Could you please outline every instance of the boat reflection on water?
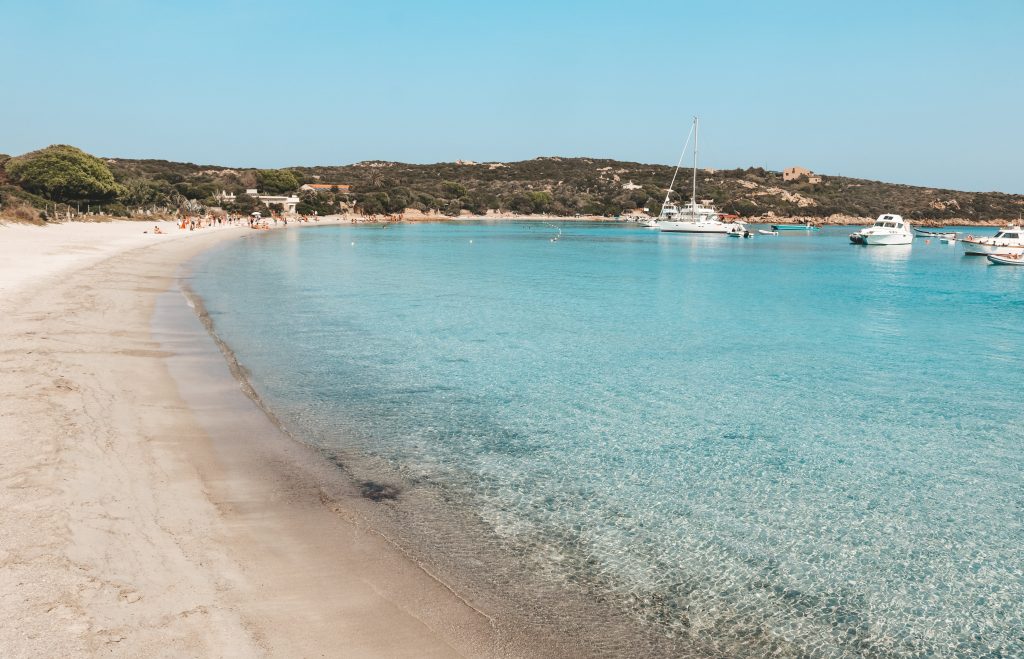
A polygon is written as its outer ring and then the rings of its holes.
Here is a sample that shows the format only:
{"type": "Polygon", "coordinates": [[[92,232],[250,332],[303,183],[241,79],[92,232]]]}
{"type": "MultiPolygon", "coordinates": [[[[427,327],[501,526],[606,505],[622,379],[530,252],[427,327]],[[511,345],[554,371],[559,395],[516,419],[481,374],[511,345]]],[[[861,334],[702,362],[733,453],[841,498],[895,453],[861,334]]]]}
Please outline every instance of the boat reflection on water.
{"type": "Polygon", "coordinates": [[[910,259],[912,252],[912,245],[895,245],[887,246],[886,249],[867,249],[859,250],[865,259],[869,261],[883,263],[904,262],[910,259]]]}

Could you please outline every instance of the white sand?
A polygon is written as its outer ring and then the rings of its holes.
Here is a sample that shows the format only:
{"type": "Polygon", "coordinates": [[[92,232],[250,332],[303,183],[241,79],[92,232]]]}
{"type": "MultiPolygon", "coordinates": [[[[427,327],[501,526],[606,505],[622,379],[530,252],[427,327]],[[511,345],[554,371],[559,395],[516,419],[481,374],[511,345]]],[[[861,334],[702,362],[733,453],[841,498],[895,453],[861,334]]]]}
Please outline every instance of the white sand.
{"type": "Polygon", "coordinates": [[[73,222],[41,226],[18,224],[0,224],[0,295],[46,277],[68,272],[96,263],[116,253],[136,247],[201,235],[206,231],[241,230],[237,227],[203,229],[197,232],[182,231],[170,222],[143,223],[139,222],[113,221],[100,223],[73,222]],[[153,226],[159,226],[167,235],[153,235],[153,226]]]}
{"type": "Polygon", "coordinates": [[[204,657],[295,656],[400,657],[483,656],[497,653],[489,620],[379,537],[344,502],[345,493],[321,485],[331,476],[309,451],[282,438],[237,387],[216,377],[188,384],[190,394],[212,391],[202,412],[186,404],[169,369],[175,356],[153,337],[152,318],[156,297],[173,284],[173,274],[182,262],[216,243],[252,233],[245,226],[184,232],[165,222],[166,235],[144,234],[153,224],[113,222],[42,227],[0,226],[0,657],[177,656],[204,657]]]}

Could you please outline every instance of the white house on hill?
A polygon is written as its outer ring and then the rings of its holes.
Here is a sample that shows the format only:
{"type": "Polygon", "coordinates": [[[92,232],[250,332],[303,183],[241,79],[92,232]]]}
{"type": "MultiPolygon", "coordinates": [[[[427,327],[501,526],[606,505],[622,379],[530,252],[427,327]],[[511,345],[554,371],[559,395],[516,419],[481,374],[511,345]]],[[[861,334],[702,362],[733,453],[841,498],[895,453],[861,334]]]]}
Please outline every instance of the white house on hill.
{"type": "MultiPolygon", "coordinates": [[[[246,189],[245,194],[258,199],[268,207],[272,204],[278,204],[283,208],[285,213],[295,213],[297,205],[300,200],[298,196],[294,195],[277,195],[259,194],[257,189],[246,189]]],[[[223,203],[231,203],[235,201],[237,197],[234,193],[230,193],[222,190],[216,197],[223,203]]]]}

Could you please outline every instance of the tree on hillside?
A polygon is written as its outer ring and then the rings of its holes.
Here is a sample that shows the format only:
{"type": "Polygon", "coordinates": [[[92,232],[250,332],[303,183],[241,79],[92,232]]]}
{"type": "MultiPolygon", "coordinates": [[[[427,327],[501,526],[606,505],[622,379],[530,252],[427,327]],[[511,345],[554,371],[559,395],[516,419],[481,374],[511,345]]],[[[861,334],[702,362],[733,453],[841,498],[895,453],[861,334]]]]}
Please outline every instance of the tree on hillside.
{"type": "Polygon", "coordinates": [[[116,182],[108,166],[101,160],[75,147],[66,145],[55,145],[8,160],[4,166],[11,180],[26,190],[50,199],[65,202],[98,202],[111,200],[123,193],[125,189],[116,182]]]}
{"type": "Polygon", "coordinates": [[[142,178],[129,178],[123,182],[125,190],[120,196],[120,200],[131,206],[141,206],[149,204],[165,204],[170,202],[171,193],[174,189],[163,180],[149,180],[142,178]]]}
{"type": "Polygon", "coordinates": [[[457,198],[466,196],[468,191],[466,187],[460,183],[451,181],[445,181],[443,184],[443,190],[446,196],[450,198],[457,198]]]}
{"type": "Polygon", "coordinates": [[[328,215],[338,212],[339,207],[335,197],[327,193],[308,191],[300,194],[300,201],[297,205],[296,211],[301,214],[313,214],[314,212],[320,215],[328,215]]]}
{"type": "Polygon", "coordinates": [[[174,185],[175,189],[187,198],[207,202],[211,204],[216,203],[217,186],[212,183],[201,183],[183,182],[174,185]]]}
{"type": "Polygon", "coordinates": [[[374,169],[369,172],[368,179],[368,183],[371,188],[378,189],[384,186],[384,177],[382,173],[378,170],[374,169]]]}
{"type": "Polygon", "coordinates": [[[280,194],[296,190],[299,186],[299,181],[295,174],[289,170],[258,170],[257,175],[258,187],[264,192],[275,194],[280,194]]]}
{"type": "Polygon", "coordinates": [[[358,199],[358,206],[361,213],[369,215],[384,214],[391,204],[391,200],[388,194],[384,192],[376,192],[358,199]]]}
{"type": "Polygon", "coordinates": [[[532,213],[546,213],[549,209],[553,200],[551,193],[547,191],[537,191],[529,193],[532,213]]]}
{"type": "Polygon", "coordinates": [[[414,200],[413,196],[407,188],[401,187],[396,187],[387,192],[388,201],[385,205],[385,210],[389,213],[402,213],[414,200]]]}
{"type": "Polygon", "coordinates": [[[266,213],[266,206],[256,198],[241,192],[236,197],[234,201],[227,210],[247,215],[253,212],[257,212],[266,213]]]}
{"type": "Polygon", "coordinates": [[[520,193],[513,196],[508,200],[507,205],[508,208],[518,213],[529,213],[533,212],[534,206],[533,200],[527,195],[520,193]]]}

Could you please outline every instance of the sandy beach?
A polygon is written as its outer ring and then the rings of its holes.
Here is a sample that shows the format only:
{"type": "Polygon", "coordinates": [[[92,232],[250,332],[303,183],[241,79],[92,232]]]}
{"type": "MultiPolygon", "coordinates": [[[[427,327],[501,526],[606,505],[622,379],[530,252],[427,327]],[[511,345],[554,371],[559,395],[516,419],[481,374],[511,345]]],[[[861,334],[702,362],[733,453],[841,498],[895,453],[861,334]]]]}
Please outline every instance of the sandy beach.
{"type": "Polygon", "coordinates": [[[179,330],[156,336],[153,319],[161,296],[176,296],[176,272],[190,257],[225,241],[256,237],[245,227],[226,227],[185,233],[163,222],[164,235],[153,235],[150,223],[114,222],[41,227],[0,226],[0,334],[3,344],[0,374],[0,450],[5,458],[0,478],[0,654],[6,657],[71,656],[329,656],[441,657],[519,654],[507,643],[497,644],[494,625],[482,613],[371,529],[349,501],[361,494],[337,481],[315,451],[282,438],[270,420],[244,395],[194,315],[177,318],[179,330]]]}

